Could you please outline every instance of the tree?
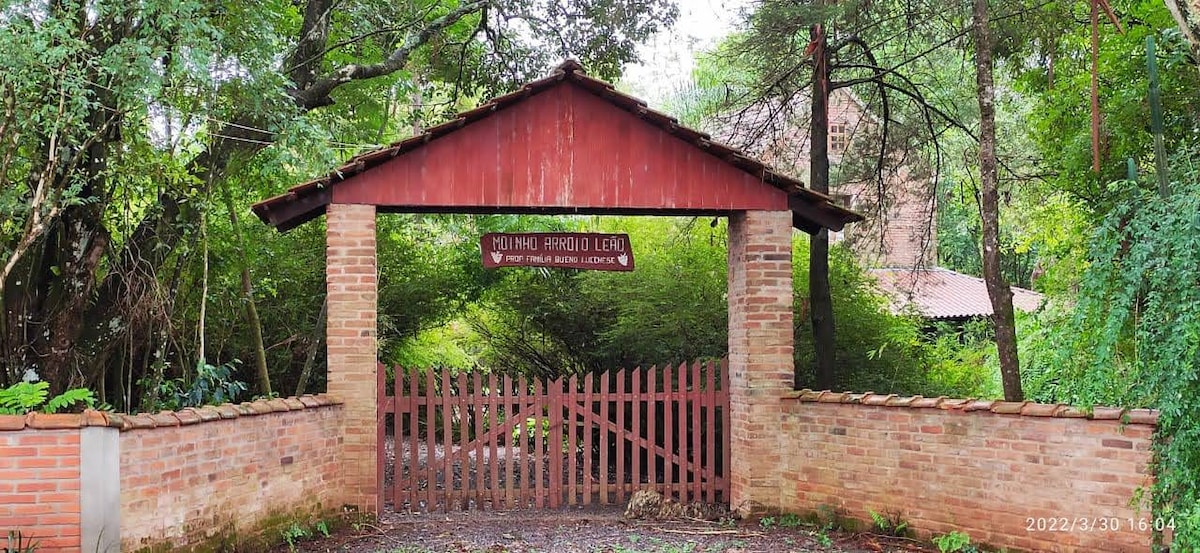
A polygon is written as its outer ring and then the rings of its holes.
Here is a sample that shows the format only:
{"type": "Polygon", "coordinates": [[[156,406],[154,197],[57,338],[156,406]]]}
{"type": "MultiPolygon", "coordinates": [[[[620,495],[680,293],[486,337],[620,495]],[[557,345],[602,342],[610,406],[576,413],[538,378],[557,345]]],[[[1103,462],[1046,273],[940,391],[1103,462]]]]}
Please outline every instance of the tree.
{"type": "MultiPolygon", "coordinates": [[[[275,178],[286,174],[298,181],[326,168],[341,155],[303,140],[358,143],[355,129],[371,119],[384,122],[370,130],[375,138],[394,139],[400,131],[379,114],[377,97],[422,79],[439,89],[442,101],[418,116],[466,107],[471,100],[542,74],[558,58],[576,56],[600,77],[613,78],[639,41],[673,19],[675,11],[669,0],[515,0],[423,0],[401,3],[372,0],[244,1],[151,0],[146,2],[58,0],[3,7],[5,60],[0,85],[4,103],[3,180],[3,298],[5,319],[0,330],[0,361],[9,377],[32,366],[57,389],[79,384],[129,388],[125,366],[138,375],[150,366],[193,356],[190,321],[176,318],[195,297],[199,255],[192,249],[204,225],[235,232],[220,224],[223,186],[236,186],[234,211],[288,183],[280,178],[271,190],[237,180],[260,164],[276,164],[275,178]],[[320,155],[294,155],[303,149],[320,155]]],[[[247,310],[258,286],[237,285],[247,310]]]]}
{"type": "MultiPolygon", "coordinates": [[[[809,311],[812,324],[816,363],[816,386],[821,389],[832,389],[836,372],[835,324],[829,277],[829,230],[822,228],[810,237],[809,260],[809,311]]],[[[813,56],[812,97],[810,128],[810,188],[823,194],[829,194],[829,156],[828,152],[830,80],[828,42],[823,24],[817,23],[810,27],[810,47],[813,56]]]]}
{"type": "MultiPolygon", "coordinates": [[[[961,122],[926,98],[925,89],[908,74],[914,64],[936,50],[934,34],[917,28],[912,21],[937,15],[923,12],[929,5],[853,2],[823,3],[763,2],[749,18],[747,30],[713,56],[750,74],[749,82],[728,84],[726,110],[736,110],[734,126],[750,127],[733,141],[787,169],[790,162],[803,159],[808,167],[791,167],[805,174],[811,189],[828,194],[834,181],[872,183],[873,197],[861,197],[860,207],[883,226],[896,191],[889,190],[888,181],[899,166],[925,166],[907,153],[932,145],[933,167],[939,166],[941,154],[935,142],[946,126],[962,127],[961,122]],[[854,88],[876,122],[857,130],[857,149],[839,164],[837,179],[831,178],[828,107],[832,90],[854,88]],[[807,134],[788,130],[806,123],[807,134]],[[806,147],[808,154],[797,156],[795,150],[806,147]]],[[[820,230],[810,238],[809,314],[818,354],[815,360],[818,387],[831,387],[836,380],[835,327],[829,276],[829,235],[820,230]]],[[[796,367],[797,382],[804,368],[796,367]]]]}
{"type": "Polygon", "coordinates": [[[1195,0],[1164,0],[1165,5],[1174,19],[1181,33],[1190,45],[1193,63],[1200,70],[1200,3],[1195,0]]]}
{"type": "Polygon", "coordinates": [[[992,45],[989,29],[988,0],[973,0],[973,27],[976,51],[975,59],[978,102],[980,110],[979,165],[981,180],[981,215],[983,230],[983,273],[993,311],[996,344],[998,349],[1005,401],[1019,401],[1023,400],[1017,350],[1014,314],[1011,289],[1001,272],[1001,253],[999,239],[999,178],[996,159],[995,90],[993,78],[992,45]]]}

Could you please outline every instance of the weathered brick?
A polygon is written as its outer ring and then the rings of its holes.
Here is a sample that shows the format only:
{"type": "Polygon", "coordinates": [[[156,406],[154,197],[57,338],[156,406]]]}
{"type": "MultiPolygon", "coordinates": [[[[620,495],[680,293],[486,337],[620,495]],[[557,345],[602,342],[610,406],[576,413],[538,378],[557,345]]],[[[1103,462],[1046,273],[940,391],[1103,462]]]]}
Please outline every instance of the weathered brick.
{"type": "MultiPolygon", "coordinates": [[[[1066,553],[1149,550],[1150,534],[1125,528],[1120,532],[1026,532],[1026,518],[1114,517],[1123,520],[1138,516],[1129,503],[1137,488],[1148,488],[1153,482],[1145,472],[1149,457],[1150,425],[1125,426],[1111,414],[1103,420],[1090,420],[1041,415],[1042,411],[1003,415],[984,410],[917,409],[915,403],[905,406],[872,406],[861,403],[821,402],[821,393],[799,393],[782,412],[776,438],[763,440],[780,444],[779,487],[802,492],[781,494],[783,511],[806,512],[828,505],[841,506],[849,516],[869,521],[866,508],[879,512],[898,512],[921,534],[966,531],[975,541],[1014,551],[1052,550],[1066,553]],[[859,434],[877,433],[881,438],[859,441],[859,434]]],[[[1001,412],[1014,412],[1015,406],[1001,405],[1001,412]]]]}
{"type": "MultiPolygon", "coordinates": [[[[374,512],[379,508],[381,499],[376,488],[376,470],[375,441],[377,346],[376,330],[377,310],[377,283],[375,227],[375,210],[373,206],[331,204],[327,210],[327,245],[326,252],[328,312],[327,338],[329,363],[328,392],[331,397],[353,399],[345,411],[341,435],[349,436],[344,452],[344,497],[340,499],[341,503],[356,505],[363,511],[374,512]],[[369,452],[360,455],[350,444],[369,452]],[[348,244],[345,238],[354,238],[354,244],[348,244]],[[362,433],[352,432],[362,428],[362,433]]],[[[317,402],[329,401],[329,397],[322,397],[317,402]]]]}

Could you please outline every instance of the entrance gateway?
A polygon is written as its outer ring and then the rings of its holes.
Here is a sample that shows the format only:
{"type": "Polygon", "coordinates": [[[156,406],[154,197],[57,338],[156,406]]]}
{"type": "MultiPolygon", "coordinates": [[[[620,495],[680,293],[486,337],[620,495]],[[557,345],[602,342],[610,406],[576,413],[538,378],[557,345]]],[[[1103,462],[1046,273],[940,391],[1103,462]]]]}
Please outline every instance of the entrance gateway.
{"type": "MultiPolygon", "coordinates": [[[[772,438],[778,401],[792,388],[792,228],[814,234],[821,229],[838,230],[862,217],[756,160],[647,107],[646,103],[616,91],[610,84],[588,77],[577,62],[564,62],[547,77],[489,101],[419,135],[355,157],[332,173],[252,206],[256,216],[283,232],[325,214],[327,228],[328,392],[344,402],[344,504],[377,513],[384,505],[380,398],[376,332],[377,289],[375,219],[377,212],[635,215],[707,215],[729,217],[728,282],[729,322],[728,383],[728,500],[735,510],[778,505],[777,463],[756,461],[779,456],[772,438]]],[[[648,446],[656,456],[673,458],[675,473],[696,474],[674,449],[660,452],[658,439],[648,446]]],[[[595,420],[583,409],[575,411],[581,418],[595,420]]],[[[623,444],[640,438],[618,438],[623,444]]]]}

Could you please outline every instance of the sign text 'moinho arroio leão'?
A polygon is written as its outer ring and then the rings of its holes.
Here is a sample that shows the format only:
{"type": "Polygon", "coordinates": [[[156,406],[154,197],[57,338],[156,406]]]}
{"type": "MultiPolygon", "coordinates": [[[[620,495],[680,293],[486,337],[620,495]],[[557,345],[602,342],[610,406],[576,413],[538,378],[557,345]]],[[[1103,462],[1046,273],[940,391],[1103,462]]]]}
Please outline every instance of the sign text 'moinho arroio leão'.
{"type": "Polygon", "coordinates": [[[535,266],[615,271],[633,271],[634,261],[628,234],[566,233],[488,233],[481,238],[481,246],[484,268],[514,266],[535,266]]]}

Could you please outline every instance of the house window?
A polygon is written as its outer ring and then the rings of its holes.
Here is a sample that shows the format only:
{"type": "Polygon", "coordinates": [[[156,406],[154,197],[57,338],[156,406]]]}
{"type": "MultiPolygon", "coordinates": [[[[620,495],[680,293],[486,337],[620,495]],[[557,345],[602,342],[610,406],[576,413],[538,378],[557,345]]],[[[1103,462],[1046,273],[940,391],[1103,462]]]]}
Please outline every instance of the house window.
{"type": "Polygon", "coordinates": [[[846,126],[844,123],[831,123],[829,132],[830,147],[830,153],[839,155],[845,152],[848,148],[849,142],[846,126]]]}

